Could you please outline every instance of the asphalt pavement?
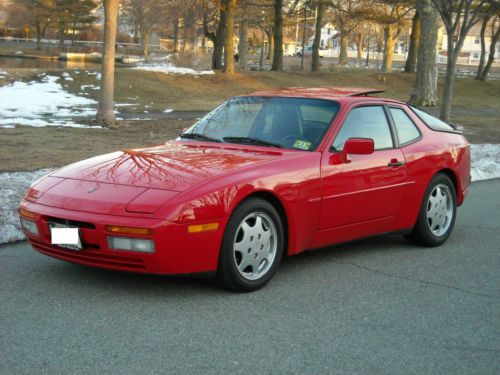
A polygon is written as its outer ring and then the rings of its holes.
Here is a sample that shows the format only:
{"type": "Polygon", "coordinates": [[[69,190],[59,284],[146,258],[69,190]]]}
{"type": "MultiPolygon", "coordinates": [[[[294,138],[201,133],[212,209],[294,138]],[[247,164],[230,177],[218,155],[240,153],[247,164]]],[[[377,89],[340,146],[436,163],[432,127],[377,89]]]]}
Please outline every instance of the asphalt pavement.
{"type": "Polygon", "coordinates": [[[400,236],[381,236],[299,255],[285,260],[272,281],[262,290],[249,294],[236,294],[219,289],[209,280],[158,277],[114,272],[69,264],[38,254],[25,242],[0,246],[0,374],[222,374],[226,373],[265,374],[295,373],[302,374],[500,374],[500,179],[474,183],[464,205],[459,209],[455,230],[446,244],[439,248],[421,248],[407,245],[400,236]]]}

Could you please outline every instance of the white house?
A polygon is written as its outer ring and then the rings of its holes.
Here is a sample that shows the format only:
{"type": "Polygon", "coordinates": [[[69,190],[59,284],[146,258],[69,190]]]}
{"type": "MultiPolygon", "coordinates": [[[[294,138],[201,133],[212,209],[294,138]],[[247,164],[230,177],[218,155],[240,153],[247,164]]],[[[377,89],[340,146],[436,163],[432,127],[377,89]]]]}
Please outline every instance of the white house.
{"type": "MultiPolygon", "coordinates": [[[[337,48],[338,33],[333,24],[329,22],[324,25],[321,29],[320,49],[332,49],[337,48]]],[[[314,39],[314,33],[308,40],[307,46],[312,46],[314,39]]]]}
{"type": "MultiPolygon", "coordinates": [[[[458,61],[459,64],[463,64],[478,65],[481,51],[480,31],[481,27],[481,22],[472,27],[465,39],[458,61]]],[[[446,61],[446,57],[448,49],[446,29],[442,26],[442,37],[438,42],[438,48],[440,51],[439,62],[446,61]]],[[[492,25],[491,23],[487,25],[485,36],[486,52],[486,59],[488,59],[490,46],[492,37],[492,25]]],[[[495,64],[499,64],[498,60],[500,57],[500,42],[497,42],[495,50],[495,64]]]]}

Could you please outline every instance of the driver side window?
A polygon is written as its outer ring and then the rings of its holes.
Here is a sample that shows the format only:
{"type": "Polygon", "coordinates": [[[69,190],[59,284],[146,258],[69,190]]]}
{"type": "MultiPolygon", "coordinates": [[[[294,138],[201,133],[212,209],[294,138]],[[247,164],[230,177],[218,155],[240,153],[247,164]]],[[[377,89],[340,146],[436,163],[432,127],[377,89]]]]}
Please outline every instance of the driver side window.
{"type": "Polygon", "coordinates": [[[352,109],[345,120],[333,143],[333,149],[337,151],[342,151],[346,140],[350,138],[369,138],[374,140],[375,151],[394,147],[392,137],[387,119],[384,110],[382,106],[365,106],[352,109]]]}

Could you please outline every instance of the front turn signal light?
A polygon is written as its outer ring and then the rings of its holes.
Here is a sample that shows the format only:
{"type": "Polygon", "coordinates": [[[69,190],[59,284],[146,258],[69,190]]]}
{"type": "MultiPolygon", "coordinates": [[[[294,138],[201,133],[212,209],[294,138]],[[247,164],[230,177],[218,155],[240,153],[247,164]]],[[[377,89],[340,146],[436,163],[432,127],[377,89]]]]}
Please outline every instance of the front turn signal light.
{"type": "Polygon", "coordinates": [[[197,233],[201,232],[217,230],[219,226],[219,223],[206,223],[208,224],[204,224],[190,225],[188,227],[188,232],[191,233],[197,233]]]}
{"type": "Polygon", "coordinates": [[[36,220],[39,218],[39,215],[35,213],[34,213],[22,208],[20,208],[19,211],[20,216],[24,217],[29,219],[36,220]]]}
{"type": "Polygon", "coordinates": [[[105,232],[124,234],[146,235],[152,235],[154,230],[147,228],[125,227],[126,226],[105,225],[105,232]]]}

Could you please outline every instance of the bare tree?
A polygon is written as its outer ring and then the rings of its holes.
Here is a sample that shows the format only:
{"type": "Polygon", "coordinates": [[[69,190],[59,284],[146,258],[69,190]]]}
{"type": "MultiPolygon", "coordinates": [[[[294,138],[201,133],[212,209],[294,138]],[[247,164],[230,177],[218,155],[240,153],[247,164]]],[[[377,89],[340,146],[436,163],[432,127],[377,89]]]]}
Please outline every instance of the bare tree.
{"type": "Polygon", "coordinates": [[[364,17],[366,9],[365,6],[365,2],[354,0],[333,0],[330,4],[332,14],[332,18],[338,29],[338,35],[340,39],[339,64],[342,65],[348,65],[348,60],[347,50],[350,35],[364,17]]]}
{"type": "Polygon", "coordinates": [[[382,72],[390,72],[392,68],[395,47],[402,33],[409,24],[408,14],[413,8],[405,1],[397,1],[387,1],[385,5],[382,7],[383,11],[379,17],[380,21],[384,26],[384,52],[382,66],[382,72]]]}
{"type": "Polygon", "coordinates": [[[225,7],[217,1],[204,3],[203,26],[205,38],[206,37],[211,40],[213,44],[212,65],[212,69],[217,70],[222,70],[222,64],[226,30],[226,12],[225,7]],[[216,29],[214,31],[210,31],[211,27],[216,29]]]}
{"type": "Polygon", "coordinates": [[[157,26],[163,22],[165,18],[165,11],[167,4],[165,0],[157,0],[153,1],[145,0],[124,0],[124,9],[131,21],[138,29],[144,56],[147,61],[149,54],[150,39],[153,28],[157,26]]]}
{"type": "Polygon", "coordinates": [[[416,70],[417,57],[418,53],[420,34],[420,19],[419,12],[415,12],[414,16],[412,20],[412,26],[410,38],[408,54],[407,59],[405,65],[404,71],[408,73],[414,73],[416,70]]]}
{"type": "Polygon", "coordinates": [[[116,41],[117,27],[119,0],[103,0],[104,12],[104,38],[102,54],[101,83],[100,95],[97,114],[97,122],[107,127],[114,126],[115,119],[113,111],[114,91],[115,50],[116,41]]]}
{"type": "Polygon", "coordinates": [[[454,86],[455,74],[457,59],[461,50],[466,37],[471,28],[481,20],[481,16],[484,12],[485,0],[432,0],[432,1],[440,16],[446,30],[447,38],[447,63],[444,88],[440,113],[440,118],[445,121],[449,121],[454,86]]]}
{"type": "Polygon", "coordinates": [[[412,93],[411,92],[410,102],[416,105],[433,107],[438,105],[437,96],[437,71],[436,60],[437,48],[438,22],[439,16],[432,4],[432,0],[417,0],[417,10],[421,24],[421,29],[416,70],[416,77],[412,93]]]}
{"type": "Polygon", "coordinates": [[[486,80],[491,68],[495,58],[496,49],[496,45],[500,39],[500,25],[496,22],[500,21],[500,17],[496,17],[492,24],[492,34],[489,51],[489,56],[486,64],[483,70],[479,79],[482,81],[486,80]],[[495,24],[496,25],[496,32],[495,29],[495,24]]]}
{"type": "Polygon", "coordinates": [[[224,49],[224,57],[225,61],[224,66],[224,72],[228,75],[233,75],[235,71],[234,62],[234,24],[236,8],[237,4],[237,0],[223,0],[224,5],[226,9],[226,29],[224,49]]]}
{"type": "Polygon", "coordinates": [[[248,38],[248,32],[249,18],[247,12],[248,6],[246,2],[243,2],[241,9],[240,7],[241,12],[239,26],[239,35],[238,52],[239,56],[238,65],[240,70],[244,70],[246,67],[247,58],[248,38]]]}
{"type": "Polygon", "coordinates": [[[33,21],[35,25],[36,35],[36,49],[39,50],[41,49],[41,40],[45,33],[50,23],[50,17],[54,10],[54,3],[50,0],[24,0],[20,2],[26,6],[33,17],[33,21]]]}
{"type": "Polygon", "coordinates": [[[311,71],[318,71],[320,67],[320,61],[319,50],[321,38],[321,32],[324,13],[325,8],[325,4],[323,0],[318,0],[316,6],[316,12],[315,31],[313,44],[312,49],[312,62],[311,71]]]}
{"type": "Polygon", "coordinates": [[[283,70],[283,13],[283,0],[275,0],[274,5],[274,50],[272,66],[271,70],[278,71],[283,70]]]}

